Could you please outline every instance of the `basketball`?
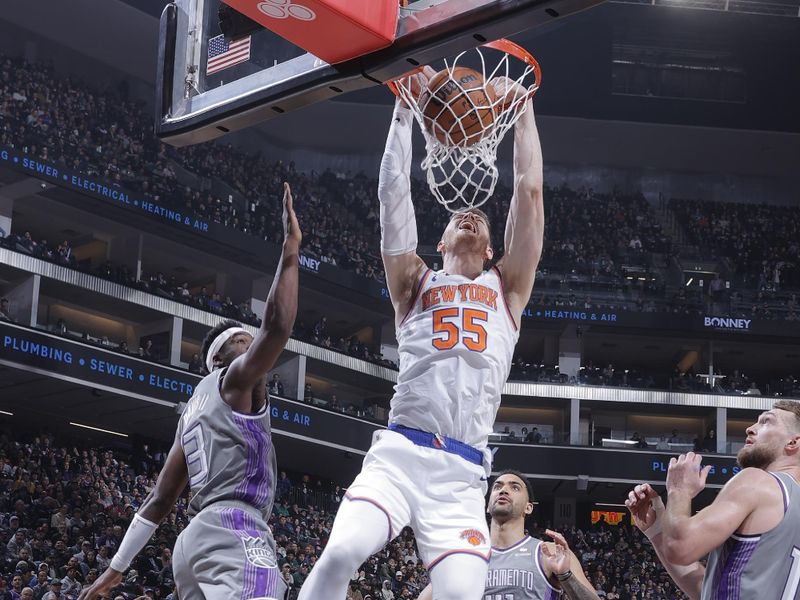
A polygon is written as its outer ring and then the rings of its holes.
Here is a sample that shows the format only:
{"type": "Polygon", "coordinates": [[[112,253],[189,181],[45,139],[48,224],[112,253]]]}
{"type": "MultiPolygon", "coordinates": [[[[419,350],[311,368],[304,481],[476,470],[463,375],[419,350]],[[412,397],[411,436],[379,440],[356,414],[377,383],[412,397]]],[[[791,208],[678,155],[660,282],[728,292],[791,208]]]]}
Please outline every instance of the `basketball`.
{"type": "Polygon", "coordinates": [[[457,67],[451,71],[445,69],[435,74],[429,81],[421,96],[419,105],[423,108],[426,127],[443,145],[470,146],[482,139],[486,131],[494,123],[494,112],[492,108],[493,94],[487,94],[482,74],[473,69],[465,67],[457,67]]]}

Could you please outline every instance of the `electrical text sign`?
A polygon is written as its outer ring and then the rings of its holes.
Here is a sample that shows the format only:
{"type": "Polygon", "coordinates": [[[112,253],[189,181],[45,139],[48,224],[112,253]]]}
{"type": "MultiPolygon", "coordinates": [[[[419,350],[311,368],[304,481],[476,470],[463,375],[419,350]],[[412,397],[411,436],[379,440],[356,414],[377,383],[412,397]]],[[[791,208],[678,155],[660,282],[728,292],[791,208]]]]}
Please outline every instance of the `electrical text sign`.
{"type": "Polygon", "coordinates": [[[89,345],[9,323],[0,322],[0,359],[19,365],[23,369],[29,367],[79,381],[90,387],[94,385],[117,390],[122,395],[134,395],[177,403],[190,398],[200,377],[186,372],[89,345]]]}

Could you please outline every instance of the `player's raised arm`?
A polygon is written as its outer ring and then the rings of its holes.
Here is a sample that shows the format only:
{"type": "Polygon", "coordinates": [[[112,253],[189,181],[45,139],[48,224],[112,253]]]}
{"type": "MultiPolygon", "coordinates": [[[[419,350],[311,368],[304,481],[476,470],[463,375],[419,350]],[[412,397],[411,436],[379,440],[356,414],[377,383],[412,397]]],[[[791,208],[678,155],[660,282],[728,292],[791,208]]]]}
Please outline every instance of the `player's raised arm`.
{"type": "MultiPolygon", "coordinates": [[[[380,203],[381,249],[387,285],[398,321],[402,319],[413,300],[414,293],[426,266],[416,253],[418,238],[414,208],[411,197],[410,172],[412,153],[412,132],[413,116],[402,100],[397,99],[379,172],[378,195],[380,203]]],[[[413,89],[419,90],[426,80],[427,71],[412,76],[413,89]]]]}
{"type": "Polygon", "coordinates": [[[563,591],[569,600],[600,600],[592,585],[586,577],[579,560],[571,550],[562,534],[548,529],[545,533],[554,539],[554,543],[546,543],[542,545],[542,564],[554,584],[563,591]]]}
{"type": "Polygon", "coordinates": [[[223,381],[221,392],[226,402],[241,412],[250,412],[252,399],[250,393],[253,387],[272,367],[283,350],[290,335],[297,314],[299,266],[299,249],[302,236],[293,205],[293,200],[289,184],[284,182],[283,215],[284,239],[282,252],[273,282],[267,300],[260,330],[245,353],[232,362],[223,381]]]}
{"type": "Polygon", "coordinates": [[[691,514],[691,501],[704,487],[710,467],[700,468],[702,457],[692,452],[670,460],[666,481],[668,496],[662,535],[664,555],[668,561],[682,565],[693,563],[724,543],[732,534],[736,533],[753,511],[772,496],[777,496],[781,493],[767,472],[757,468],[747,468],[741,471],[727,483],[709,506],[694,515],[691,514]]]}
{"type": "MultiPolygon", "coordinates": [[[[531,100],[526,100],[527,107],[515,125],[514,140],[514,189],[507,219],[504,240],[505,252],[498,265],[503,277],[503,286],[510,309],[517,323],[529,299],[533,286],[536,270],[542,253],[544,228],[543,187],[543,164],[541,148],[531,100]]],[[[504,78],[499,84],[493,80],[496,89],[511,99],[527,93],[518,85],[504,78]]]]}
{"type": "Polygon", "coordinates": [[[699,562],[694,562],[688,565],[679,565],[667,560],[662,532],[664,520],[665,507],[660,495],[648,484],[641,484],[636,486],[630,493],[625,503],[633,516],[635,524],[651,542],[660,561],[677,586],[692,600],[699,600],[701,596],[702,586],[706,568],[699,562]]]}
{"type": "Polygon", "coordinates": [[[78,600],[94,600],[99,597],[106,597],[109,592],[121,582],[122,576],[133,560],[147,543],[155,532],[159,524],[172,510],[177,499],[188,484],[188,474],[184,452],[180,444],[176,440],[170,451],[154,487],[135,515],[108,569],[88,588],[84,589],[80,595],[78,600]]]}

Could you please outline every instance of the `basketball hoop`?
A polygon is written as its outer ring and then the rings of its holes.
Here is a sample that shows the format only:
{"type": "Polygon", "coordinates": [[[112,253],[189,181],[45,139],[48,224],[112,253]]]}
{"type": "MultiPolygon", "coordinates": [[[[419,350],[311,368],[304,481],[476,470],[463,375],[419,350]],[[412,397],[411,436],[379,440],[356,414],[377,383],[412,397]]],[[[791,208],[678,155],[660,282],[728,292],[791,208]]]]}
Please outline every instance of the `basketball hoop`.
{"type": "Polygon", "coordinates": [[[426,174],[427,183],[435,198],[450,212],[457,212],[481,206],[491,197],[498,179],[498,171],[496,166],[497,148],[505,135],[525,111],[528,101],[540,87],[541,72],[538,62],[528,51],[508,39],[500,39],[461,53],[451,61],[445,60],[445,68],[450,76],[455,69],[467,64],[483,76],[483,81],[466,89],[456,78],[445,77],[442,84],[424,94],[418,88],[423,80],[421,67],[387,84],[391,90],[410,107],[426,141],[426,156],[421,165],[426,174]],[[443,104],[439,92],[446,86],[456,86],[461,93],[452,97],[463,104],[465,97],[470,105],[470,124],[465,128],[463,122],[465,116],[454,108],[454,99],[443,104]],[[494,68],[487,65],[492,53],[486,51],[493,50],[501,54],[494,68]],[[480,90],[488,106],[477,104],[473,99],[475,90],[480,90]],[[453,123],[445,132],[438,124],[438,119],[443,116],[453,123]],[[476,120],[473,114],[485,114],[489,110],[494,118],[476,120]],[[433,99],[435,106],[430,106],[433,99]]]}

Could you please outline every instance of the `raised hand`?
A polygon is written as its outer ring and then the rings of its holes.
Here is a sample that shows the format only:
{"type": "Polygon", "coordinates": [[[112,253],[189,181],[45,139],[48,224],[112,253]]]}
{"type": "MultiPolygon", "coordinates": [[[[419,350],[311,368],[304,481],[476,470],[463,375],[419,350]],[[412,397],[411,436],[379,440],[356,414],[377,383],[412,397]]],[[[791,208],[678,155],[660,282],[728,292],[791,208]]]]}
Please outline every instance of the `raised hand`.
{"type": "Polygon", "coordinates": [[[122,580],[122,573],[111,568],[107,568],[97,580],[90,587],[83,590],[77,600],[95,600],[98,598],[108,598],[110,591],[119,585],[122,580]]]}
{"type": "Polygon", "coordinates": [[[283,219],[284,237],[285,241],[293,241],[299,246],[302,239],[302,235],[296,215],[293,208],[293,199],[290,187],[288,182],[284,182],[283,211],[283,219]]]}
{"type": "Polygon", "coordinates": [[[568,544],[563,535],[555,531],[549,529],[544,532],[555,541],[553,544],[543,544],[541,553],[543,566],[547,572],[554,574],[563,574],[570,570],[571,564],[571,558],[568,544]]]}
{"type": "Polygon", "coordinates": [[[711,467],[709,464],[701,469],[702,456],[693,452],[681,455],[677,458],[671,458],[669,465],[666,480],[666,485],[668,494],[676,491],[684,492],[688,494],[690,498],[693,498],[703,490],[705,486],[707,477],[711,467]]]}
{"type": "MultiPolygon", "coordinates": [[[[426,89],[429,81],[437,72],[431,67],[426,64],[398,82],[398,86],[404,89],[409,90],[411,98],[416,102],[426,89]]],[[[408,108],[407,102],[403,98],[399,98],[402,105],[408,108]]]]}
{"type": "Polygon", "coordinates": [[[629,494],[625,504],[633,516],[635,525],[645,534],[656,522],[665,509],[663,502],[659,494],[648,484],[639,484],[629,494]]]}
{"type": "Polygon", "coordinates": [[[532,92],[513,79],[503,76],[490,79],[487,86],[493,91],[495,96],[499,101],[494,112],[501,112],[513,104],[524,100],[532,96],[532,92]]]}

